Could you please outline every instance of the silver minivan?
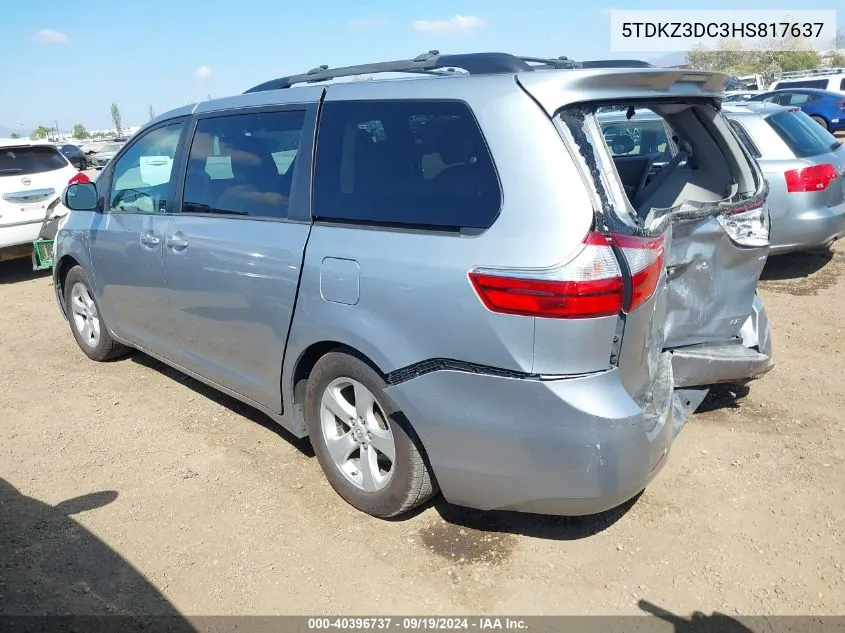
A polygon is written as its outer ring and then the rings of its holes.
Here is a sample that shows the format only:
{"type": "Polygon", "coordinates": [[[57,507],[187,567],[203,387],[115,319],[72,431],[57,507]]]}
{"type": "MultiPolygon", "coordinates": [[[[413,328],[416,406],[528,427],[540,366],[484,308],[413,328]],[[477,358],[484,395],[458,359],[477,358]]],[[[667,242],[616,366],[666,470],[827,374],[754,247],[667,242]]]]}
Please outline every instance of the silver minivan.
{"type": "Polygon", "coordinates": [[[298,437],[308,436],[330,485],[354,507],[382,518],[403,514],[441,491],[448,502],[478,508],[575,515],[605,511],[639,494],[664,464],[674,438],[713,383],[749,380],[772,367],[768,320],[754,290],[770,248],[765,180],[718,110],[725,75],[630,66],[605,68],[497,53],[441,55],[435,51],[410,60],[314,71],[265,83],[237,96],[203,102],[160,115],[132,138],[93,183],[69,186],[63,199],[72,211],[57,234],[54,276],[57,298],[80,348],[93,360],[107,361],[136,348],[261,410],[298,437]],[[650,108],[675,129],[671,156],[653,177],[629,181],[630,166],[611,157],[595,113],[608,104],[650,108]],[[413,73],[414,79],[318,84],[338,78],[386,72],[413,73]]]}

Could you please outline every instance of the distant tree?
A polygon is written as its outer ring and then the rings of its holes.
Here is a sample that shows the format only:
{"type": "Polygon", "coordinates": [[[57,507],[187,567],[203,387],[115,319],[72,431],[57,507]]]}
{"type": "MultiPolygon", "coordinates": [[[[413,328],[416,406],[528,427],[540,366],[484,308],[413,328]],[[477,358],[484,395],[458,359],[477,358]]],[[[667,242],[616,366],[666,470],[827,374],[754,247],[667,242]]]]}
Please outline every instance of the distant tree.
{"type": "Polygon", "coordinates": [[[73,138],[78,139],[84,139],[89,137],[89,134],[87,130],[84,125],[78,123],[74,125],[72,133],[73,138]]]}
{"type": "Polygon", "coordinates": [[[40,125],[30,134],[30,139],[34,140],[38,140],[45,139],[49,137],[51,133],[51,128],[46,126],[40,125]]]}
{"type": "Polygon", "coordinates": [[[117,135],[120,135],[122,131],[122,127],[121,122],[122,122],[121,115],[119,107],[116,103],[111,103],[111,116],[117,135]]]}
{"type": "Polygon", "coordinates": [[[795,71],[821,67],[821,58],[819,54],[816,50],[809,49],[799,50],[773,51],[769,53],[771,62],[776,65],[783,71],[795,71]]]}
{"type": "Polygon", "coordinates": [[[212,100],[212,95],[209,93],[206,98],[208,100],[212,100]]]}
{"type": "Polygon", "coordinates": [[[755,73],[757,59],[753,51],[744,50],[739,42],[735,40],[723,40],[713,49],[701,47],[695,47],[687,53],[686,63],[694,68],[703,70],[727,72],[738,75],[746,75],[755,73]]]}
{"type": "Polygon", "coordinates": [[[14,139],[19,139],[20,137],[21,136],[17,133],[13,132],[11,135],[11,138],[14,139]]]}
{"type": "Polygon", "coordinates": [[[153,103],[150,103],[148,108],[149,120],[153,120],[155,118],[156,114],[156,113],[152,104],[153,103]]]}
{"type": "Polygon", "coordinates": [[[845,67],[845,54],[836,52],[830,59],[830,65],[836,68],[845,67]]]}

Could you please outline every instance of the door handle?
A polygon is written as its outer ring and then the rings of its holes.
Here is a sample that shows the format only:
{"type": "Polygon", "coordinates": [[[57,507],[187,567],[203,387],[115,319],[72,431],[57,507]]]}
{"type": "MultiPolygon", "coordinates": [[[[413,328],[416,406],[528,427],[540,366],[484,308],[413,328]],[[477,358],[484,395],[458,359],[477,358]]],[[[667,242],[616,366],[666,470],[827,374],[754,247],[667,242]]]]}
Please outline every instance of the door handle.
{"type": "Polygon", "coordinates": [[[182,233],[177,231],[177,232],[167,238],[166,243],[169,248],[175,251],[182,251],[188,247],[188,241],[184,237],[182,233]]]}
{"type": "Polygon", "coordinates": [[[154,248],[160,244],[160,237],[156,235],[151,231],[147,231],[141,234],[140,239],[140,243],[145,246],[150,248],[154,248]]]}

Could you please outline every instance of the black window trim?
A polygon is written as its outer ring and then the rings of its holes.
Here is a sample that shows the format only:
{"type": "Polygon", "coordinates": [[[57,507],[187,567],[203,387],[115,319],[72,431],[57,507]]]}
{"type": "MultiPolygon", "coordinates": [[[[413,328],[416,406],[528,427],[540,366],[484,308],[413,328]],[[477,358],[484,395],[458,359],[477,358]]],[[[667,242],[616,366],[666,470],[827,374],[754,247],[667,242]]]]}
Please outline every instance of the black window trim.
{"type": "Polygon", "coordinates": [[[740,141],[744,143],[755,159],[759,159],[762,158],[762,154],[745,126],[740,122],[735,119],[733,119],[726,117],[730,126],[731,126],[740,138],[740,141]]]}
{"type": "MultiPolygon", "coordinates": [[[[98,207],[96,211],[103,214],[112,214],[107,205],[111,199],[114,171],[114,167],[129,149],[156,130],[176,124],[182,125],[172,168],[175,172],[181,161],[188,125],[189,116],[180,116],[164,120],[141,130],[128,142],[120,150],[104,169],[104,171],[97,180],[98,185],[101,180],[105,180],[105,185],[102,189],[97,185],[98,201],[98,207]]],[[[175,201],[174,195],[179,183],[177,172],[175,181],[171,176],[173,186],[166,202],[166,209],[164,213],[153,211],[123,211],[115,214],[122,215],[148,215],[157,216],[172,215],[175,201]]]]}
{"type": "MultiPolygon", "coordinates": [[[[313,205],[313,191],[311,199],[311,216],[314,222],[323,225],[350,227],[399,232],[475,235],[483,233],[493,227],[500,216],[504,203],[504,193],[500,174],[494,154],[491,150],[483,129],[470,103],[464,99],[445,97],[420,98],[404,97],[405,98],[331,99],[322,99],[314,142],[312,173],[316,175],[316,163],[319,150],[318,142],[324,107],[328,104],[355,103],[450,103],[463,105],[475,124],[491,162],[498,187],[499,197],[499,204],[487,227],[449,226],[445,225],[381,220],[368,220],[326,217],[318,215],[313,205]]],[[[316,185],[316,179],[313,179],[312,186],[316,185]]]]}
{"type": "Polygon", "coordinates": [[[178,178],[176,183],[174,205],[174,214],[195,217],[206,217],[220,219],[274,222],[311,223],[312,179],[314,152],[319,103],[310,101],[291,103],[241,107],[193,114],[184,141],[184,150],[178,164],[178,178]],[[287,217],[246,216],[233,214],[186,211],[182,210],[185,180],[190,149],[199,121],[241,115],[282,112],[305,112],[299,150],[293,176],[287,217]]]}

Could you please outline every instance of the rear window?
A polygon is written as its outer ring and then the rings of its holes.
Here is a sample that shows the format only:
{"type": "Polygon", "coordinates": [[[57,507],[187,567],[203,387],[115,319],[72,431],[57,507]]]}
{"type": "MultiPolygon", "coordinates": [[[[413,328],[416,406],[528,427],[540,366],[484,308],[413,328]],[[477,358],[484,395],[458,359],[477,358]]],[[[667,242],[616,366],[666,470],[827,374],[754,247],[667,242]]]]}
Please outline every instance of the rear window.
{"type": "Polygon", "coordinates": [[[779,82],[775,85],[775,89],[804,88],[815,88],[826,89],[828,80],[826,79],[819,79],[815,80],[802,80],[779,82]]]}
{"type": "Polygon", "coordinates": [[[489,228],[498,216],[501,204],[500,188],[493,162],[480,129],[469,107],[459,101],[407,100],[403,101],[367,101],[329,102],[324,105],[318,134],[314,194],[314,215],[318,218],[386,224],[413,225],[443,228],[489,228]]]}
{"type": "Polygon", "coordinates": [[[30,147],[0,147],[0,176],[15,175],[28,175],[52,171],[66,167],[68,163],[54,147],[48,146],[34,146],[30,147]]]}
{"type": "Polygon", "coordinates": [[[797,157],[802,158],[816,156],[832,150],[836,144],[836,139],[807,115],[800,111],[786,111],[769,116],[766,120],[797,157]]]}

